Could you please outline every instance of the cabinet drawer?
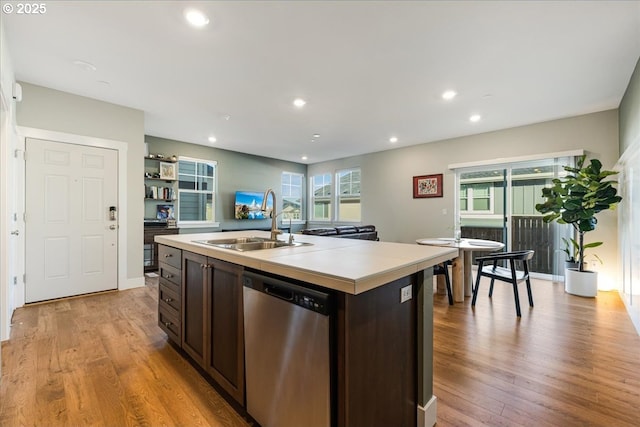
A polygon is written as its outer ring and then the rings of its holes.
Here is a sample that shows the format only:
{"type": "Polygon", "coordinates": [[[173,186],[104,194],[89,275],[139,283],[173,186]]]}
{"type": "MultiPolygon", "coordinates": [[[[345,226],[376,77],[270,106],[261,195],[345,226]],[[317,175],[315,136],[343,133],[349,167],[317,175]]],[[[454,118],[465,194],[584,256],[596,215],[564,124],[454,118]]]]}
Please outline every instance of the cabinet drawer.
{"type": "Polygon", "coordinates": [[[182,250],[163,245],[158,245],[158,262],[165,263],[177,269],[181,269],[181,264],[182,250]]]}
{"type": "Polygon", "coordinates": [[[160,282],[162,283],[166,281],[170,282],[179,289],[181,284],[181,271],[169,265],[164,263],[160,263],[159,268],[160,278],[161,278],[160,282]]]}
{"type": "Polygon", "coordinates": [[[179,314],[181,309],[180,296],[178,292],[173,288],[165,285],[161,283],[159,287],[159,305],[165,305],[175,310],[176,317],[180,317],[179,314]]]}
{"type": "Polygon", "coordinates": [[[180,322],[177,317],[172,312],[173,310],[162,305],[164,304],[159,304],[158,315],[158,324],[161,329],[167,334],[169,338],[177,344],[180,345],[181,341],[181,326],[180,322]]]}

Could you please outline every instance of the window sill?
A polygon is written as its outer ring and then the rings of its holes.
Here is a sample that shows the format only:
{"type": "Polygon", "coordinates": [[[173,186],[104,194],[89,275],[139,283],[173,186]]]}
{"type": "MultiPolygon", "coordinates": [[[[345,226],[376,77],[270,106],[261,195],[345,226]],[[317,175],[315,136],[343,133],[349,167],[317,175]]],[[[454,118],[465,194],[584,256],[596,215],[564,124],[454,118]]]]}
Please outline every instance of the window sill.
{"type": "Polygon", "coordinates": [[[191,228],[217,228],[221,225],[220,224],[219,222],[188,222],[190,221],[184,222],[178,222],[177,225],[180,228],[188,229],[191,228]]]}

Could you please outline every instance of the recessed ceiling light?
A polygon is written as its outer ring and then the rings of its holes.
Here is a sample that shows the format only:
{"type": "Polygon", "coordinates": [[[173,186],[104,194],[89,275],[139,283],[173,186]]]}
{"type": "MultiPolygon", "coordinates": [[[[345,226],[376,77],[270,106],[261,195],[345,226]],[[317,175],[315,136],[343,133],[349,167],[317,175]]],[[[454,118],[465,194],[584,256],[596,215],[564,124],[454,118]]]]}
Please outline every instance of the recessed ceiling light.
{"type": "Polygon", "coordinates": [[[80,60],[77,60],[73,61],[73,64],[85,70],[86,71],[96,71],[97,67],[94,65],[88,62],[80,60]]]}
{"type": "Polygon", "coordinates": [[[302,160],[306,160],[309,158],[306,156],[302,156],[301,158],[302,160]]]}
{"type": "Polygon", "coordinates": [[[201,28],[205,26],[209,23],[209,18],[203,13],[196,9],[186,9],[184,12],[184,16],[188,23],[192,26],[197,28],[201,28]]]}
{"type": "Polygon", "coordinates": [[[320,134],[316,133],[314,135],[313,133],[313,138],[320,138],[320,134]]]}
{"type": "Polygon", "coordinates": [[[211,143],[215,143],[217,140],[215,136],[210,136],[208,139],[209,142],[211,143]]]}
{"type": "Polygon", "coordinates": [[[469,120],[472,122],[477,122],[481,120],[481,116],[478,114],[474,114],[469,117],[469,120]]]}
{"type": "Polygon", "coordinates": [[[398,138],[394,136],[389,139],[389,140],[391,143],[395,143],[398,142],[398,138]]]}
{"type": "Polygon", "coordinates": [[[301,108],[305,106],[306,105],[306,101],[305,100],[300,98],[296,98],[293,102],[293,105],[299,108],[301,108]]]}
{"type": "Polygon", "coordinates": [[[447,90],[442,94],[442,98],[445,100],[450,100],[454,98],[457,94],[455,91],[451,90],[447,90]]]}

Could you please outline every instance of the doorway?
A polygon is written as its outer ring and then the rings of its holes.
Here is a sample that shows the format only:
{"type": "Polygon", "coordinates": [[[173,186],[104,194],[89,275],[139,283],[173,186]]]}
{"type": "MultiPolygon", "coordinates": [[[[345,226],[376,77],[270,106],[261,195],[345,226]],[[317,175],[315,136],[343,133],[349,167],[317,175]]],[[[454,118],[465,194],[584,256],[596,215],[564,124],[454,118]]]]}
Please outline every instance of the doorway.
{"type": "Polygon", "coordinates": [[[568,157],[550,158],[456,169],[457,191],[457,214],[462,232],[462,237],[499,241],[505,244],[505,251],[533,249],[536,255],[530,264],[531,272],[542,278],[557,280],[563,273],[564,254],[560,251],[562,239],[571,237],[571,228],[554,223],[546,224],[542,219],[542,215],[536,211],[535,205],[544,201],[542,197],[542,188],[551,185],[553,179],[562,176],[566,173],[561,165],[572,164],[573,160],[568,157]]]}
{"type": "Polygon", "coordinates": [[[26,138],[26,241],[26,270],[25,299],[27,303],[114,289],[118,286],[118,151],[112,149],[72,144],[42,139],[26,138]]]}

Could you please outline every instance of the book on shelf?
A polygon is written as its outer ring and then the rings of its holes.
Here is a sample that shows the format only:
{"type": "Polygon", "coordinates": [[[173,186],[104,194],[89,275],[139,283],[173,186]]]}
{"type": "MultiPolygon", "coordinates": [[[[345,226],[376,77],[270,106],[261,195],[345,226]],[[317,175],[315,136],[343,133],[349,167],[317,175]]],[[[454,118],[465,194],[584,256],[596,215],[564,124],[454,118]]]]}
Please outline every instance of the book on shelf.
{"type": "Polygon", "coordinates": [[[152,185],[151,186],[145,185],[145,198],[149,199],[168,200],[175,200],[175,193],[173,187],[160,187],[152,185]]]}

